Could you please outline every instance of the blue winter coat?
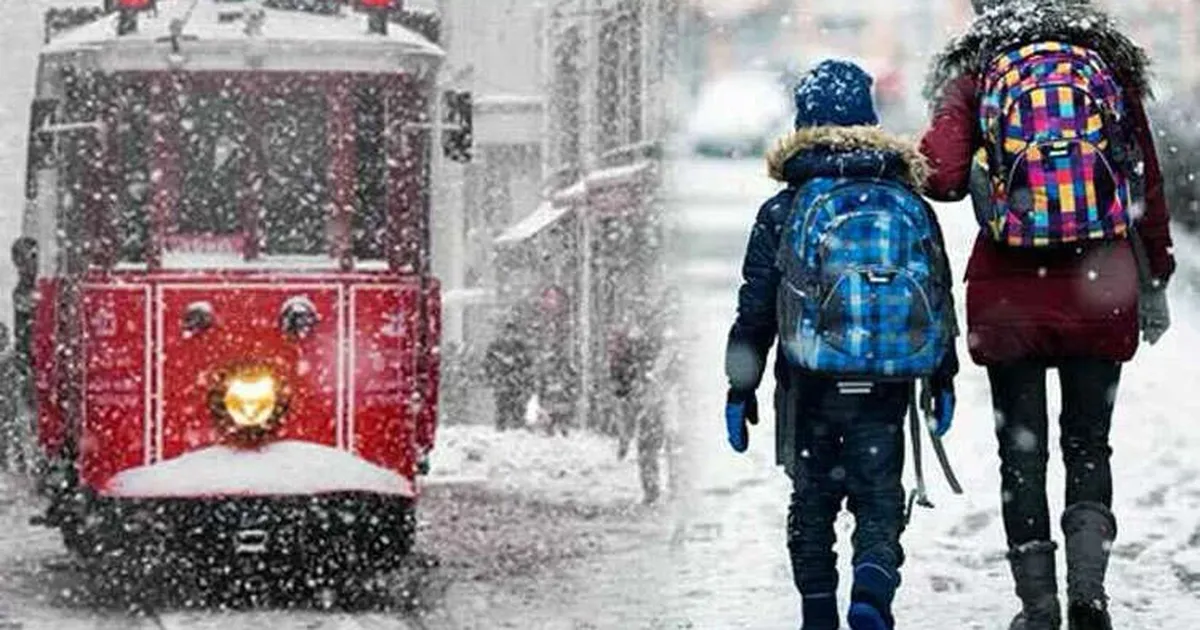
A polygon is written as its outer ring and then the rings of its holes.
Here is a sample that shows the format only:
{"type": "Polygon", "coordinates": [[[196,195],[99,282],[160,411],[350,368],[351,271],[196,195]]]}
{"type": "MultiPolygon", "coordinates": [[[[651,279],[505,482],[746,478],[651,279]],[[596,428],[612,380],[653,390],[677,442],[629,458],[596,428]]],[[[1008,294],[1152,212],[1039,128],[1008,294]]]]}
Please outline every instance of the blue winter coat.
{"type": "MultiPolygon", "coordinates": [[[[796,131],[779,141],[767,157],[770,175],[787,186],[760,207],[750,237],[743,264],[743,282],[739,290],[737,316],[729,334],[726,356],[726,372],[731,389],[755,390],[760,384],[770,350],[777,342],[778,324],[776,315],[777,291],[782,277],[776,259],[784,226],[799,187],[817,178],[867,177],[896,180],[918,190],[922,189],[927,167],[914,146],[875,127],[816,127],[796,131]]],[[[778,412],[784,408],[782,401],[789,387],[800,385],[796,379],[824,377],[802,371],[788,364],[777,348],[774,370],[776,380],[775,405],[777,412],[776,449],[777,463],[791,470],[795,419],[778,412]]],[[[940,370],[941,377],[952,378],[958,369],[957,354],[952,350],[940,370]]]]}

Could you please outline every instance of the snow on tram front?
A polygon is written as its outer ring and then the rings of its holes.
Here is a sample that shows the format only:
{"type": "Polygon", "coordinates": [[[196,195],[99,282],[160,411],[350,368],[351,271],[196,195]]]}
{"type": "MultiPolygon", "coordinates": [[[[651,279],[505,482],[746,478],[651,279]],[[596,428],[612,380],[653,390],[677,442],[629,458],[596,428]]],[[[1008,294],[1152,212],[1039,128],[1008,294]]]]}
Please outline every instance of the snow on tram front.
{"type": "Polygon", "coordinates": [[[51,502],[44,522],[60,529],[69,548],[88,559],[101,560],[142,552],[152,560],[174,550],[223,570],[240,558],[315,571],[377,569],[402,559],[412,545],[420,465],[435,443],[440,292],[429,265],[429,164],[437,131],[451,159],[467,159],[470,129],[469,95],[433,93],[443,53],[431,39],[437,22],[386,0],[309,2],[305,11],[278,0],[110,0],[104,9],[49,14],[32,115],[24,228],[15,248],[28,254],[22,286],[32,286],[16,321],[37,414],[36,437],[45,461],[40,481],[51,502]],[[433,122],[434,98],[446,98],[451,122],[433,122]]]}

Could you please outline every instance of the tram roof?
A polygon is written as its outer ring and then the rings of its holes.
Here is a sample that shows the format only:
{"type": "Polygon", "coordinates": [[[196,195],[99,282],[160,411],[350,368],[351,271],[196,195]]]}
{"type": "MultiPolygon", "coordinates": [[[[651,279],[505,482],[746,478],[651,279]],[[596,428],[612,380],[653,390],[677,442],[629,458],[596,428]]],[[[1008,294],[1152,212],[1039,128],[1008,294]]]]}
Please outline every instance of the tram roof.
{"type": "Polygon", "coordinates": [[[368,15],[344,7],[335,15],[263,7],[257,2],[218,2],[214,0],[159,0],[157,10],[139,13],[137,31],[117,36],[117,13],[105,15],[94,21],[62,32],[52,38],[42,52],[52,54],[84,50],[159,47],[169,50],[173,23],[183,24],[179,42],[185,54],[189,46],[226,46],[232,49],[255,44],[268,49],[275,45],[291,50],[299,46],[313,46],[325,51],[341,48],[359,53],[375,50],[383,54],[442,58],[445,52],[423,35],[394,22],[390,24],[386,35],[368,32],[368,15]],[[246,34],[250,11],[261,9],[263,18],[255,34],[246,34]],[[242,13],[235,19],[223,19],[222,15],[242,13]]]}

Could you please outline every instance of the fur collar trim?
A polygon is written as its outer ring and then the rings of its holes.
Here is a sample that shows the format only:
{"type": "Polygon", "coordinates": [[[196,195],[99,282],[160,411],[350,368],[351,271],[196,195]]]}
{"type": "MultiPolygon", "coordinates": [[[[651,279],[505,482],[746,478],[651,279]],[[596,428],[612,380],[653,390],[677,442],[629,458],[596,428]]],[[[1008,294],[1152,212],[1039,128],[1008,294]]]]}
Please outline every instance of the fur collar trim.
{"type": "Polygon", "coordinates": [[[948,83],[960,75],[979,76],[998,55],[1015,46],[1046,41],[1056,41],[1086,47],[1098,53],[1112,68],[1122,86],[1133,90],[1147,98],[1152,96],[1149,83],[1149,60],[1145,51],[1117,29],[1114,20],[1087,0],[1010,0],[987,10],[976,18],[965,33],[953,39],[936,58],[926,81],[924,95],[929,102],[935,103],[948,83]]]}
{"type": "Polygon", "coordinates": [[[785,166],[788,161],[806,151],[821,148],[847,153],[863,151],[871,151],[896,155],[905,167],[903,177],[906,184],[919,191],[923,189],[929,172],[928,164],[913,142],[891,134],[876,126],[821,126],[797,130],[779,139],[767,154],[768,171],[771,178],[786,183],[785,166]]]}

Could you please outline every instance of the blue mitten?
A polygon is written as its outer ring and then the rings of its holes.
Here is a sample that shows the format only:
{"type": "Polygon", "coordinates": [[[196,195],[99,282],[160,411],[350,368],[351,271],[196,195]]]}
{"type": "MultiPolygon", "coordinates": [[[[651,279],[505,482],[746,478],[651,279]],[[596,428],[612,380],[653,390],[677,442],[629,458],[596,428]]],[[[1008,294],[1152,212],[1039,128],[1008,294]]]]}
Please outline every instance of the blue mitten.
{"type": "Polygon", "coordinates": [[[728,393],[725,414],[727,438],[732,449],[736,452],[741,453],[747,451],[749,439],[747,423],[757,424],[758,420],[757,402],[754,392],[739,391],[731,389],[728,393]]]}
{"type": "Polygon", "coordinates": [[[956,404],[956,396],[954,384],[954,378],[958,371],[959,366],[956,349],[951,347],[944,358],[938,369],[922,390],[926,409],[933,416],[929,419],[932,436],[939,438],[945,436],[951,428],[956,404]]]}
{"type": "Polygon", "coordinates": [[[945,387],[934,392],[933,411],[934,425],[931,431],[935,437],[940,438],[947,434],[951,428],[956,404],[956,396],[952,382],[945,387]]]}

